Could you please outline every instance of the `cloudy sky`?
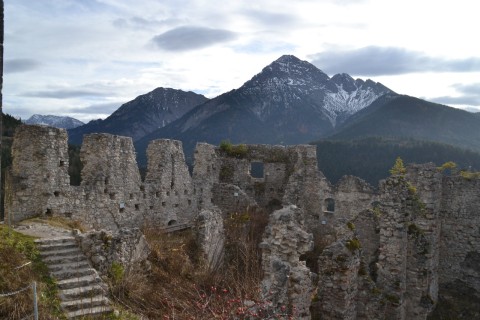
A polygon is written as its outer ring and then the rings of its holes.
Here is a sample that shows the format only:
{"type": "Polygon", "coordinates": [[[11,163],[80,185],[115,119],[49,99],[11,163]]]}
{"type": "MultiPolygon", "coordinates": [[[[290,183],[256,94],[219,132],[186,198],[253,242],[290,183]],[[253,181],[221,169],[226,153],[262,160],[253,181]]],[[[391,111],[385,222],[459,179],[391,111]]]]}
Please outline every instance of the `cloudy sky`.
{"type": "Polygon", "coordinates": [[[480,24],[477,0],[227,0],[5,0],[4,112],[25,119],[36,113],[72,116],[84,121],[108,116],[122,104],[157,87],[168,87],[196,92],[212,97],[240,86],[267,65],[284,54],[291,54],[311,62],[330,76],[345,72],[356,78],[368,78],[382,83],[394,91],[457,107],[480,110],[480,45],[477,38],[480,24]]]}

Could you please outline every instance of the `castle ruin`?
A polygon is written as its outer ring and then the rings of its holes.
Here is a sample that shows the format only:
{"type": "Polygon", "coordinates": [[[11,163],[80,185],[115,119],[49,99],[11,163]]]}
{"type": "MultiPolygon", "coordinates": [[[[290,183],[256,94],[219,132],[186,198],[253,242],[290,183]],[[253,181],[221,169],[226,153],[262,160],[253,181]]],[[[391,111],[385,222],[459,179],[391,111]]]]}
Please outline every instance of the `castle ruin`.
{"type": "MultiPolygon", "coordinates": [[[[455,305],[460,295],[466,295],[478,302],[468,311],[477,316],[480,311],[480,180],[443,174],[432,164],[410,165],[404,175],[395,175],[381,182],[376,190],[359,178],[346,176],[333,186],[317,168],[316,147],[308,145],[288,146],[247,145],[237,150],[225,149],[204,143],[197,144],[192,175],[186,165],[181,142],[170,140],[153,140],[147,150],[148,164],[145,180],[141,179],[131,138],[102,134],[86,135],[80,152],[83,165],[81,186],[73,186],[69,184],[67,134],[65,130],[48,127],[23,125],[17,129],[12,149],[13,163],[6,177],[5,198],[5,217],[14,223],[35,216],[61,216],[81,221],[92,228],[115,230],[125,227],[139,227],[147,223],[161,227],[202,222],[204,243],[221,243],[223,225],[218,218],[253,207],[263,207],[273,213],[262,242],[264,278],[262,285],[274,297],[272,302],[300,306],[299,319],[426,319],[436,307],[447,304],[455,305]],[[313,264],[304,257],[313,253],[318,252],[313,264]],[[320,242],[323,246],[321,251],[314,251],[320,242]]],[[[218,261],[221,255],[210,259],[218,261]]]]}

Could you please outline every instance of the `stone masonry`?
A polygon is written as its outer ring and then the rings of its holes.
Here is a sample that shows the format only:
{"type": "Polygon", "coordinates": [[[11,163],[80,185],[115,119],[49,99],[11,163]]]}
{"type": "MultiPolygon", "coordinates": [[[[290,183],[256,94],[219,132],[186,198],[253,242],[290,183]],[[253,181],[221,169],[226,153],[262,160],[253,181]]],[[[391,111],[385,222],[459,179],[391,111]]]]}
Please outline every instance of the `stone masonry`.
{"type": "Polygon", "coordinates": [[[299,317],[318,319],[425,319],[444,307],[465,309],[469,319],[480,316],[480,216],[480,179],[461,174],[444,175],[432,164],[408,166],[405,174],[395,175],[381,182],[376,190],[359,178],[346,176],[333,186],[317,168],[316,149],[311,145],[288,146],[245,145],[224,148],[202,143],[197,144],[192,176],[188,170],[180,142],[172,140],[153,140],[148,149],[148,165],[145,180],[141,180],[131,139],[107,134],[92,134],[85,137],[81,152],[83,167],[81,186],[69,185],[67,136],[65,130],[36,126],[22,126],[17,129],[12,150],[13,164],[6,177],[5,207],[6,219],[16,222],[34,216],[57,215],[79,220],[93,228],[117,231],[126,228],[139,228],[146,224],[162,227],[183,223],[193,225],[211,268],[221,265],[223,254],[223,220],[232,214],[246,212],[252,207],[261,207],[272,215],[264,235],[263,251],[264,287],[276,294],[271,303],[298,306],[299,317]],[[460,301],[461,296],[469,298],[470,304],[460,301]]]}

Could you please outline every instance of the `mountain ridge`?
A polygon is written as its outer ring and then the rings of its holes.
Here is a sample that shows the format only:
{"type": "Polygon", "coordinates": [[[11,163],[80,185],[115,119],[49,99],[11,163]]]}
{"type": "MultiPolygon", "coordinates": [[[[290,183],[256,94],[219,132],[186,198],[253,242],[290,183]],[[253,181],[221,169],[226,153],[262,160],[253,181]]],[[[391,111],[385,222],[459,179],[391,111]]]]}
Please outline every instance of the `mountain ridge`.
{"type": "Polygon", "coordinates": [[[196,106],[203,103],[209,99],[202,95],[189,91],[188,92],[176,89],[159,87],[124,104],[108,117],[104,120],[94,120],[83,126],[69,131],[69,142],[75,144],[80,144],[84,134],[90,133],[101,132],[126,136],[130,136],[134,140],[138,139],[160,127],[162,127],[175,120],[196,106]]]}
{"type": "Polygon", "coordinates": [[[46,115],[35,114],[23,122],[26,124],[47,125],[59,128],[72,129],[86,124],[77,119],[70,117],[66,116],[46,115]]]}
{"type": "Polygon", "coordinates": [[[197,140],[217,144],[222,140],[227,139],[234,143],[294,144],[309,142],[331,132],[337,124],[352,114],[370,104],[376,99],[386,93],[395,93],[381,84],[369,80],[365,81],[360,79],[354,80],[349,76],[341,75],[331,78],[309,62],[301,60],[291,55],[284,55],[267,66],[240,87],[225,93],[204,103],[186,113],[180,118],[166,126],[154,131],[137,141],[136,145],[139,155],[143,153],[149,141],[159,138],[169,138],[183,141],[187,154],[191,154],[197,140]]]}
{"type": "Polygon", "coordinates": [[[352,140],[368,137],[394,137],[411,138],[439,142],[474,150],[480,153],[480,118],[474,116],[466,111],[427,101],[406,95],[386,95],[345,121],[334,133],[330,134],[327,138],[334,140],[352,140]]]}

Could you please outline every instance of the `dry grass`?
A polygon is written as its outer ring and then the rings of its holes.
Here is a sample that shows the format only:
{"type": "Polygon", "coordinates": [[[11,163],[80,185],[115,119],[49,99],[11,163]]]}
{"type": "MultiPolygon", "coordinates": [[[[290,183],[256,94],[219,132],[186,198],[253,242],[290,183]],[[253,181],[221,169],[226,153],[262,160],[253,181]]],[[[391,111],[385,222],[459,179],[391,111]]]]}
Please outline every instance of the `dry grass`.
{"type": "MultiPolygon", "coordinates": [[[[59,306],[59,302],[56,296],[56,286],[54,282],[48,275],[47,269],[40,259],[32,238],[16,232],[6,226],[0,225],[0,293],[12,292],[30,285],[35,281],[37,284],[37,288],[39,319],[51,320],[58,319],[64,319],[59,306]]],[[[0,297],[0,319],[22,319],[33,314],[33,296],[32,289],[30,288],[20,293],[6,297],[0,297]]]]}
{"type": "Polygon", "coordinates": [[[225,257],[225,264],[220,270],[212,271],[206,266],[200,248],[196,245],[195,233],[191,230],[169,234],[163,233],[160,229],[147,228],[143,230],[152,250],[149,260],[151,267],[150,271],[131,270],[125,272],[121,281],[111,288],[116,301],[135,313],[150,319],[230,319],[234,318],[241,319],[253,315],[258,316],[258,309],[245,307],[244,301],[248,300],[259,307],[259,286],[262,274],[261,267],[261,255],[258,244],[268,219],[267,213],[251,211],[240,215],[235,215],[225,221],[226,234],[225,257]]]}

